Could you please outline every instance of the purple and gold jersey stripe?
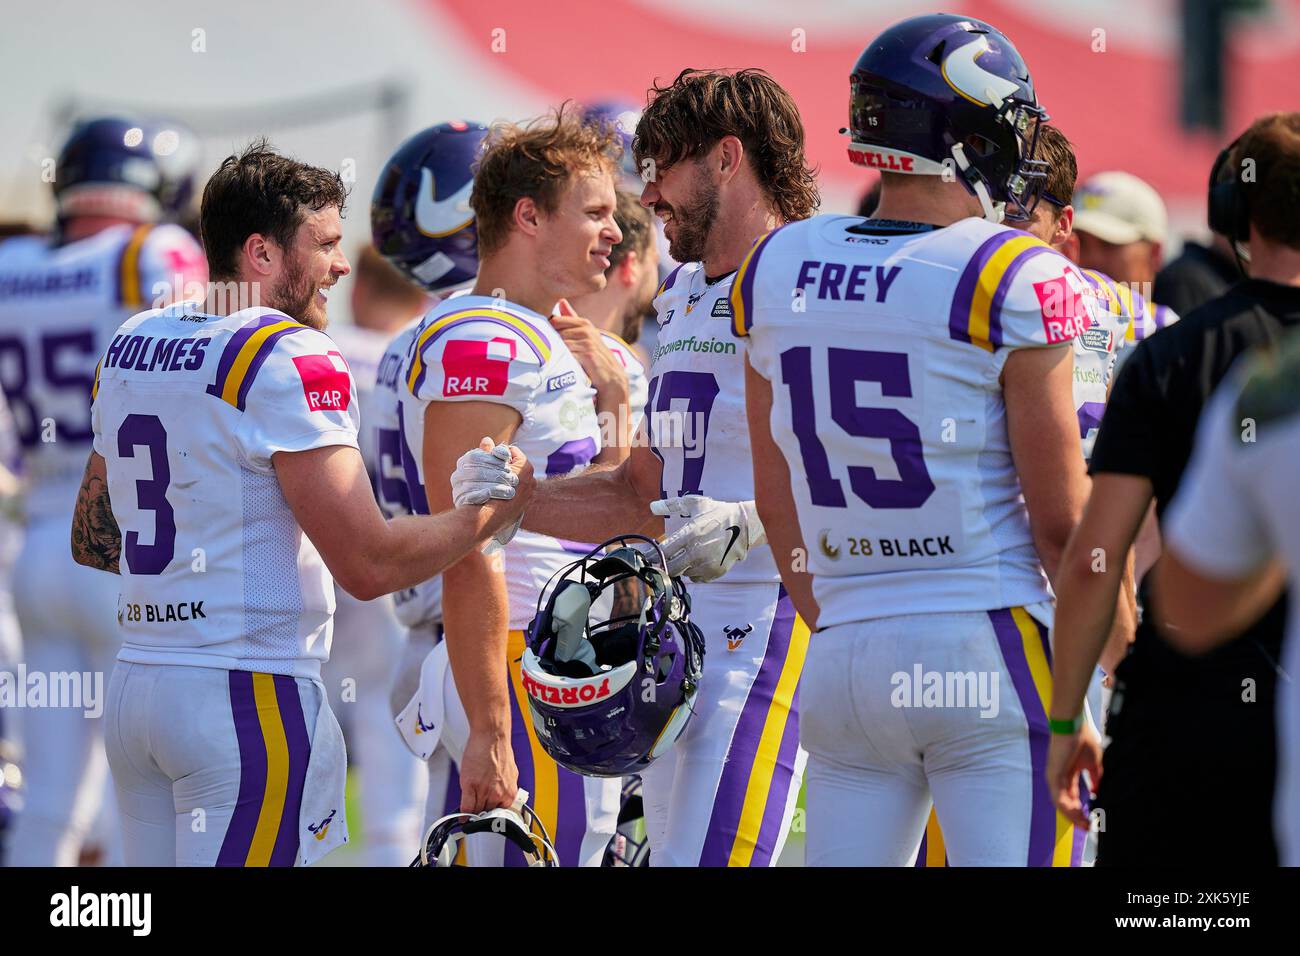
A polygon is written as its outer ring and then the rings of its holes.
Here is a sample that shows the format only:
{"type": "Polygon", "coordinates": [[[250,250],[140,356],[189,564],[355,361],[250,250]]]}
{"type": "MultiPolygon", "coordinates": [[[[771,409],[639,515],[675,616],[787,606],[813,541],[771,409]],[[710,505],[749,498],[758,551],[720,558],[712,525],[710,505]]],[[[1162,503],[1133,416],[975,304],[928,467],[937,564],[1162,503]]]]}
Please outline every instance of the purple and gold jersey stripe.
{"type": "Polygon", "coordinates": [[[770,241],[785,226],[780,226],[758,239],[740,265],[733,280],[730,296],[733,316],[732,330],[737,337],[746,337],[752,325],[753,299],[753,287],[759,258],[763,250],[770,241]]]}
{"type": "Polygon", "coordinates": [[[479,307],[452,312],[440,317],[421,330],[413,349],[413,355],[407,377],[408,388],[416,395],[427,371],[422,356],[428,346],[445,332],[459,325],[473,321],[486,322],[502,326],[521,336],[529,346],[541,364],[545,364],[552,355],[548,337],[527,321],[518,315],[502,310],[479,307]]]}
{"type": "MultiPolygon", "coordinates": [[[[512,747],[518,770],[518,786],[529,792],[532,809],[553,838],[553,844],[562,865],[574,866],[580,858],[582,841],[587,829],[586,798],[584,780],[580,775],[559,766],[543,749],[536,733],[521,676],[521,660],[526,641],[523,630],[510,630],[508,634],[508,665],[511,690],[512,747]]],[[[508,843],[505,850],[505,866],[524,867],[526,863],[519,849],[508,843]]]]}
{"type": "Polygon", "coordinates": [[[1045,778],[1046,761],[1050,738],[1047,715],[1052,693],[1051,654],[1047,628],[1038,622],[1021,606],[988,612],[1004,661],[1028,723],[1031,764],[1032,808],[1027,866],[1080,866],[1086,835],[1057,810],[1045,778]]]}
{"type": "Polygon", "coordinates": [[[96,365],[92,387],[91,396],[92,402],[97,398],[100,374],[102,368],[103,360],[102,357],[96,365]]]}
{"type": "Polygon", "coordinates": [[[1016,276],[1025,263],[1036,256],[1052,252],[1051,248],[1036,238],[1014,230],[1009,230],[989,238],[979,246],[969,261],[958,282],[950,310],[950,336],[955,340],[970,343],[991,352],[1002,344],[1001,314],[1006,297],[1016,276]]]}
{"type": "Polygon", "coordinates": [[[679,264],[668,274],[655,293],[656,298],[672,288],[675,282],[677,277],[683,266],[679,264]]]}
{"type": "Polygon", "coordinates": [[[144,305],[144,293],[142,279],[140,272],[140,257],[146,238],[153,228],[153,224],[145,224],[137,227],[123,248],[116,270],[117,299],[123,306],[138,307],[144,305]]]}
{"type": "Polygon", "coordinates": [[[232,715],[240,754],[240,781],[237,802],[216,861],[218,866],[294,866],[298,853],[301,804],[310,752],[310,742],[296,680],[290,676],[240,671],[229,671],[229,687],[232,715]]]}
{"type": "Polygon", "coordinates": [[[717,791],[699,866],[769,866],[780,837],[780,829],[793,779],[798,743],[798,687],[811,635],[782,586],[762,661],[738,719],[717,791]]]}
{"type": "Polygon", "coordinates": [[[242,412],[245,408],[247,395],[258,372],[273,350],[277,341],[284,336],[308,328],[300,323],[281,314],[267,314],[247,323],[234,333],[224,349],[218,365],[215,382],[207,387],[207,393],[227,402],[242,412]]]}

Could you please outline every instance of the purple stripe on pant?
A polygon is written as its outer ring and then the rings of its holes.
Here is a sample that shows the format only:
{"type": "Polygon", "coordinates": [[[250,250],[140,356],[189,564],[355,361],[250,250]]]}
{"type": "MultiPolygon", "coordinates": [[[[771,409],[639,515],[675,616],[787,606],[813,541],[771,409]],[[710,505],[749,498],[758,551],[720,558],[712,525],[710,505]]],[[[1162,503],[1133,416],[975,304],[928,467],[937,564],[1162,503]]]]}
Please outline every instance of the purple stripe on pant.
{"type": "MultiPolygon", "coordinates": [[[[773,702],[774,694],[788,655],[796,614],[792,601],[781,586],[762,662],[748,693],[728,749],[700,859],[699,866],[727,866],[738,835],[740,820],[763,729],[773,702]]],[[[795,689],[775,765],[767,785],[762,818],[751,866],[769,866],[780,834],[780,827],[793,777],[798,729],[798,693],[795,689]]]]}
{"type": "MultiPolygon", "coordinates": [[[[1032,678],[1024,651],[1021,633],[1009,608],[988,612],[1005,663],[1028,723],[1031,764],[1032,808],[1031,812],[1029,850],[1026,863],[1030,866],[1052,866],[1056,833],[1056,807],[1045,778],[1046,761],[1050,736],[1045,712],[1032,678]]],[[[1045,627],[1033,621],[1050,667],[1050,648],[1045,627]]]]}
{"type": "MultiPolygon", "coordinates": [[[[294,867],[298,853],[301,809],[308,763],[310,758],[310,741],[296,679],[287,675],[274,675],[277,704],[286,739],[289,762],[288,779],[284,806],[269,866],[294,867]]],[[[322,699],[321,706],[328,706],[322,699]]]]}
{"type": "Polygon", "coordinates": [[[240,753],[240,780],[236,806],[225,835],[217,860],[217,866],[244,866],[257,825],[266,784],[267,759],[254,698],[251,672],[229,671],[229,685],[232,714],[240,753]]]}

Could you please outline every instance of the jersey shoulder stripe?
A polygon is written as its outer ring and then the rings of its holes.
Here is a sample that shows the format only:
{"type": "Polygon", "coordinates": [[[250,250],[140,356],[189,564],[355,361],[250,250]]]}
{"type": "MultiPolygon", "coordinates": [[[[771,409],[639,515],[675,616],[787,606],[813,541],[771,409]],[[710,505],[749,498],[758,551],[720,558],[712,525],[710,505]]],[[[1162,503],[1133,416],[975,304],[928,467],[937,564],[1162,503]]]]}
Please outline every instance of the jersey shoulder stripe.
{"type": "Polygon", "coordinates": [[[759,257],[774,237],[787,226],[782,225],[758,239],[739,266],[733,279],[730,296],[732,312],[732,330],[737,337],[746,337],[752,325],[754,277],[756,273],[759,257]]]}
{"type": "Polygon", "coordinates": [[[674,283],[684,264],[680,264],[670,272],[659,287],[655,294],[656,298],[673,287],[674,283]]]}
{"type": "Polygon", "coordinates": [[[222,353],[214,383],[206,387],[208,393],[228,403],[244,412],[247,395],[257,374],[280,339],[287,335],[308,329],[308,327],[280,313],[271,313],[245,323],[231,338],[222,353]]]}
{"type": "Polygon", "coordinates": [[[131,235],[121,250],[115,272],[116,282],[116,301],[124,306],[139,307],[144,305],[143,279],[141,273],[141,254],[147,238],[154,228],[154,224],[144,224],[135,228],[131,235]]]}
{"type": "Polygon", "coordinates": [[[1053,250],[1037,238],[1009,228],[984,241],[969,260],[957,284],[950,310],[949,324],[951,337],[955,340],[970,343],[991,352],[1002,344],[1001,309],[1015,276],[1028,260],[1053,250]]]}
{"type": "Polygon", "coordinates": [[[545,364],[551,357],[551,347],[546,335],[519,315],[502,310],[486,308],[470,308],[449,313],[440,317],[425,327],[418,337],[407,378],[408,388],[416,395],[425,373],[423,355],[428,346],[445,332],[459,325],[471,322],[486,322],[502,326],[518,334],[529,346],[541,364],[545,364]]]}

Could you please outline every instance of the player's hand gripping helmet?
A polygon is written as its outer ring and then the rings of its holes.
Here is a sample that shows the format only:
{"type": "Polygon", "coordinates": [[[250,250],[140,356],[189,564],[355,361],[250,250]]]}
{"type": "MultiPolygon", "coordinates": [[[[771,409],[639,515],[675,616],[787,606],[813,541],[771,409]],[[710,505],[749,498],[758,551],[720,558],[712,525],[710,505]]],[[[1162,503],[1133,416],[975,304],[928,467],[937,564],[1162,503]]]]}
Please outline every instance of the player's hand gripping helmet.
{"type": "Polygon", "coordinates": [[[542,747],[558,764],[583,775],[603,777],[636,774],[671,747],[688,723],[701,676],[705,644],[700,629],[690,622],[690,600],[682,580],[667,575],[665,557],[655,541],[638,534],[611,539],[557,573],[539,598],[539,611],[530,625],[522,662],[522,682],[529,696],[530,713],[542,747]]]}
{"type": "Polygon", "coordinates": [[[477,231],[469,201],[473,186],[473,168],[488,130],[479,123],[457,121],[439,124],[415,134],[405,141],[386,163],[376,185],[371,204],[372,241],[377,250],[403,273],[432,293],[442,292],[472,281],[478,272],[477,231]]]}
{"type": "Polygon", "coordinates": [[[53,189],[60,220],[78,215],[117,216],[142,222],[173,218],[183,211],[192,196],[200,151],[197,138],[191,131],[176,123],[151,122],[115,117],[100,117],[79,122],[68,136],[57,162],[53,189]]]}
{"type": "Polygon", "coordinates": [[[903,174],[942,175],[946,165],[979,199],[987,220],[1029,219],[1045,184],[1047,163],[1033,159],[1039,124],[1049,117],[1038,105],[1032,81],[1023,59],[1009,39],[989,24],[948,13],[912,17],[889,28],[868,45],[856,62],[850,79],[851,89],[849,158],[857,165],[903,174]]]}
{"type": "Polygon", "coordinates": [[[450,867],[455,866],[461,842],[471,834],[495,834],[505,839],[519,849],[529,867],[558,867],[558,857],[543,823],[527,804],[528,792],[520,789],[513,807],[495,809],[476,814],[459,812],[446,815],[434,822],[426,833],[419,855],[409,866],[414,867],[450,867]]]}

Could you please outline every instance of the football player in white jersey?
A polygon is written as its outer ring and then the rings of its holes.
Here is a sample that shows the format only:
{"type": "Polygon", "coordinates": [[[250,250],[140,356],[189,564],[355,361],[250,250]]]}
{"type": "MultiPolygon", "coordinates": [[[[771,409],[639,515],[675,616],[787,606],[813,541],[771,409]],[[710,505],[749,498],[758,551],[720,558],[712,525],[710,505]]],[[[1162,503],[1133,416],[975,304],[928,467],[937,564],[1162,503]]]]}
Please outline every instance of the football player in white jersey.
{"type": "Polygon", "coordinates": [[[1056,811],[1043,774],[1049,735],[1051,577],[1088,492],[1072,388],[1072,340],[1092,323],[1078,270],[1042,241],[998,223],[1005,211],[1027,218],[1045,181],[1043,164],[1030,158],[1041,118],[1028,71],[1011,42],[987,23],[941,14],[902,20],[868,45],[851,73],[850,159],[885,171],[875,219],[825,215],[775,231],[758,243],[739,269],[732,296],[735,330],[747,343],[747,397],[759,510],[784,580],[801,611],[816,628],[803,678],[800,732],[809,755],[807,859],[810,865],[903,865],[912,861],[933,801],[954,865],[1072,865],[1080,858],[1083,837],[1056,811]]]}
{"type": "MultiPolygon", "coordinates": [[[[0,243],[0,379],[21,440],[21,464],[26,490],[26,535],[14,574],[15,605],[24,636],[26,669],[32,674],[81,676],[89,695],[104,684],[120,639],[114,622],[117,582],[77,566],[67,552],[67,524],[92,438],[87,398],[98,360],[115,328],[141,308],[166,304],[192,286],[201,290],[206,273],[198,243],[178,226],[158,224],[188,200],[193,178],[170,160],[182,158],[192,144],[181,141],[182,131],[127,119],[100,118],[77,125],[60,154],[53,183],[60,222],[53,235],[15,237],[0,243]]],[[[107,789],[101,699],[76,705],[24,709],[26,810],[16,825],[9,862],[19,865],[74,865],[107,789]]]]}
{"type": "MultiPolygon", "coordinates": [[[[408,751],[392,722],[390,696],[406,642],[406,629],[396,616],[393,594],[361,603],[336,586],[335,642],[322,676],[355,761],[367,866],[406,866],[423,833],[421,827],[427,783],[424,766],[408,751]]],[[[361,423],[358,442],[378,499],[380,491],[377,419],[386,411],[386,394],[376,385],[381,362],[390,341],[428,309],[428,296],[399,273],[369,245],[364,246],[353,263],[350,324],[334,323],[329,332],[350,368],[357,392],[361,423]]]]}
{"type": "Polygon", "coordinates": [[[127,865],[290,865],[312,862],[347,839],[343,800],[346,754],[319,675],[332,637],[333,581],[364,601],[431,577],[516,518],[531,489],[530,467],[518,454],[498,475],[497,500],[436,515],[385,521],[375,502],[357,446],[357,398],[346,363],[324,330],[328,291],[350,268],[340,248],[344,186],[337,175],[278,155],[262,141],[225,160],[206,185],[200,223],[212,282],[206,300],[141,312],[114,334],[96,374],[92,412],[94,443],[76,503],[72,531],[73,556],[82,564],[120,574],[122,646],[108,691],[107,747],[117,793],[127,865]]]}
{"type": "MultiPolygon", "coordinates": [[[[370,210],[373,245],[383,257],[416,284],[438,299],[469,290],[478,268],[476,232],[468,200],[473,181],[473,167],[488,129],[477,122],[451,121],[426,128],[406,139],[388,160],[376,183],[370,210]]],[[[407,642],[390,702],[390,712],[398,718],[398,727],[413,753],[427,762],[424,826],[460,807],[460,785],[455,766],[441,738],[443,704],[440,684],[434,700],[425,701],[418,693],[423,664],[442,639],[441,576],[394,594],[397,617],[407,632],[407,642]],[[415,700],[415,713],[405,714],[406,705],[415,700]]],[[[376,373],[374,414],[364,424],[375,457],[367,459],[377,484],[377,498],[387,518],[428,511],[414,461],[404,453],[399,392],[415,334],[424,316],[422,311],[389,342],[376,373]]]]}
{"type": "Polygon", "coordinates": [[[643,795],[652,866],[769,866],[779,857],[797,801],[804,759],[797,737],[798,684],[809,633],[783,589],[753,509],[754,488],[747,431],[744,427],[741,354],[729,335],[730,293],[736,267],[756,239],[775,226],[810,215],[819,203],[816,187],[803,155],[803,128],[791,97],[761,70],[734,73],[686,71],[651,100],[637,129],[636,154],[654,172],[641,197],[665,221],[670,256],[684,263],[666,277],[654,302],[659,322],[647,408],[651,446],[635,446],[627,464],[548,484],[525,516],[524,528],[601,539],[645,524],[652,514],[667,514],[673,574],[707,563],[697,580],[726,579],[691,586],[692,619],[706,635],[707,651],[695,717],[681,739],[643,773],[643,795]]]}
{"type": "MultiPolygon", "coordinates": [[[[611,250],[622,238],[615,221],[614,173],[620,150],[613,132],[583,123],[575,113],[562,111],[525,127],[502,125],[491,134],[476,171],[470,199],[477,233],[479,269],[471,294],[446,299],[432,309],[418,328],[401,392],[403,435],[430,510],[453,503],[446,479],[454,473],[462,434],[515,444],[551,477],[627,456],[627,443],[602,446],[600,420],[627,421],[627,372],[590,323],[578,317],[564,297],[602,288],[611,250]]],[[[444,573],[443,610],[447,638],[439,649],[449,659],[442,738],[459,764],[463,810],[471,812],[510,804],[517,786],[532,793],[532,802],[565,865],[598,865],[616,825],[620,795],[619,780],[585,778],[559,767],[540,747],[528,711],[518,667],[527,628],[543,587],[554,572],[591,548],[590,544],[522,531],[497,555],[472,554],[444,573]]],[[[503,859],[508,866],[522,861],[510,847],[503,859]]]]}
{"type": "MultiPolygon", "coordinates": [[[[1131,309],[1134,301],[1126,289],[1101,273],[1084,269],[1080,270],[1089,284],[1087,304],[1093,320],[1087,329],[1073,339],[1073,394],[1085,462],[1089,459],[1116,365],[1115,356],[1133,319],[1131,309]]],[[[1042,197],[1029,220],[1008,220],[1008,224],[1032,234],[1074,262],[1078,247],[1071,228],[1074,210],[1068,198],[1073,195],[1078,171],[1073,146],[1055,126],[1040,124],[1034,157],[1048,163],[1042,197]]],[[[1099,664],[1101,673],[1090,688],[1088,700],[1091,712],[1099,718],[1107,711],[1109,678],[1134,637],[1136,606],[1131,571],[1126,571],[1124,613],[1117,621],[1099,664]]],[[[932,810],[917,858],[918,866],[943,865],[946,861],[941,830],[932,810]]],[[[1091,857],[1085,846],[1085,863],[1091,857]]]]}

